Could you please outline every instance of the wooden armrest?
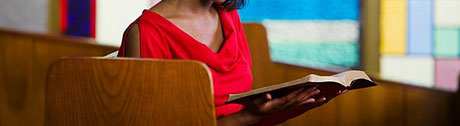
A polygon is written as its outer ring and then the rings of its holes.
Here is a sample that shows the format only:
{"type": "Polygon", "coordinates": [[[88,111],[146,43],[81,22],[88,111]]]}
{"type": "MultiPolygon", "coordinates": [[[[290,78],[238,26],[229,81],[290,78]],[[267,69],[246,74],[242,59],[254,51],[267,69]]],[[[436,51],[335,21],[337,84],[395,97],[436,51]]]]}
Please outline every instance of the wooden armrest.
{"type": "Polygon", "coordinates": [[[77,125],[95,125],[99,126],[110,125],[134,126],[159,125],[216,125],[216,121],[212,87],[211,75],[208,68],[202,63],[194,61],[166,60],[113,59],[95,58],[66,58],[60,60],[53,64],[49,70],[46,94],[46,111],[45,124],[48,126],[77,125]]]}

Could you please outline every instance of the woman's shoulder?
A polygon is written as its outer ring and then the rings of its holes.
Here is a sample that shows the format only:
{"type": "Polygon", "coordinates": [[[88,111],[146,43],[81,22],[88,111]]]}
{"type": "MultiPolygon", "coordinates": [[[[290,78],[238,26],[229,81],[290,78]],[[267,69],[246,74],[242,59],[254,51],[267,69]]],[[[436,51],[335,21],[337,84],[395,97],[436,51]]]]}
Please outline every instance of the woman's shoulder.
{"type": "Polygon", "coordinates": [[[153,40],[151,39],[157,40],[157,41],[162,39],[162,33],[160,33],[164,31],[164,28],[162,28],[163,23],[160,21],[163,20],[153,13],[155,12],[148,10],[144,10],[140,16],[134,21],[129,25],[125,31],[124,37],[129,40],[131,38],[137,38],[137,40],[135,41],[142,40],[153,40]]]}
{"type": "Polygon", "coordinates": [[[150,56],[150,58],[159,58],[163,57],[164,52],[162,52],[167,45],[164,41],[162,31],[158,28],[157,24],[143,14],[126,28],[123,38],[123,43],[120,49],[122,56],[135,57],[150,56]],[[145,50],[147,49],[151,49],[156,48],[152,50],[145,50]]]}
{"type": "Polygon", "coordinates": [[[241,25],[241,20],[238,12],[235,8],[235,10],[225,10],[224,13],[228,13],[227,14],[230,18],[234,24],[238,26],[239,25],[241,25]]]}
{"type": "Polygon", "coordinates": [[[153,28],[167,27],[168,23],[168,21],[164,19],[160,15],[155,13],[155,12],[148,10],[144,10],[141,15],[140,15],[138,19],[136,19],[135,24],[139,25],[139,27],[148,28],[150,29],[153,28]]]}
{"type": "Polygon", "coordinates": [[[229,16],[234,19],[239,19],[239,15],[237,10],[236,9],[234,10],[227,10],[220,8],[216,8],[220,10],[218,11],[220,11],[227,14],[229,16]]]}
{"type": "Polygon", "coordinates": [[[153,36],[158,36],[162,33],[159,32],[164,32],[168,27],[167,22],[166,22],[154,12],[149,10],[144,10],[140,16],[126,29],[126,32],[130,33],[132,32],[138,34],[149,34],[148,36],[152,37],[153,36]]]}

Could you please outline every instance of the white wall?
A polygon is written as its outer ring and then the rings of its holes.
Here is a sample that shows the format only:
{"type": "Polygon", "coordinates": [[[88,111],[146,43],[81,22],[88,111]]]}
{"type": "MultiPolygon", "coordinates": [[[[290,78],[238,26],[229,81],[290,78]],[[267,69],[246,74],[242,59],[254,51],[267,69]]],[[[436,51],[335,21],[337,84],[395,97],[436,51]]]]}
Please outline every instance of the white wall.
{"type": "Polygon", "coordinates": [[[0,0],[0,27],[3,28],[12,29],[31,32],[46,33],[48,32],[48,24],[49,0],[0,0]]]}
{"type": "Polygon", "coordinates": [[[428,87],[430,88],[434,86],[435,72],[435,68],[434,59],[430,56],[409,56],[383,55],[380,59],[381,63],[380,68],[381,72],[380,74],[384,79],[393,80],[399,82],[403,82],[409,84],[413,84],[417,86],[428,87]]]}
{"type": "MultiPolygon", "coordinates": [[[[161,0],[97,0],[96,39],[100,44],[119,46],[121,42],[122,35],[127,26],[137,18],[141,14],[143,10],[149,8],[161,0]]],[[[0,28],[4,28],[24,31],[42,33],[49,33],[48,21],[49,9],[49,0],[0,0],[0,28]]]]}
{"type": "Polygon", "coordinates": [[[158,0],[142,0],[97,0],[97,10],[96,39],[99,43],[107,45],[120,46],[120,45],[124,30],[137,18],[141,15],[142,11],[151,7],[153,3],[157,3],[158,0]]]}

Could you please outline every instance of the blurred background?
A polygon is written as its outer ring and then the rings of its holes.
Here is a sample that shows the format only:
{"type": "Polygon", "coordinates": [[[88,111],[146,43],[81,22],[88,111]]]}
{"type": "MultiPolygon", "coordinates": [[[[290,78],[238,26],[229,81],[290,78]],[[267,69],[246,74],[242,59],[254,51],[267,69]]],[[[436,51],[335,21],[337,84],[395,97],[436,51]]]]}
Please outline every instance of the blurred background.
{"type": "MultiPolygon", "coordinates": [[[[376,78],[432,92],[443,92],[440,94],[454,95],[458,92],[460,69],[460,9],[460,0],[247,0],[247,6],[239,10],[241,20],[245,23],[257,23],[265,26],[269,47],[271,60],[275,62],[295,66],[312,68],[333,71],[341,71],[349,69],[357,69],[364,70],[371,75],[376,78]]],[[[123,33],[127,26],[139,16],[143,10],[155,5],[160,0],[14,0],[0,0],[0,28],[3,34],[18,33],[58,36],[70,41],[76,40],[111,48],[120,46],[123,33]]],[[[9,104],[0,106],[0,125],[8,118],[6,113],[12,113],[8,106],[15,106],[29,103],[6,99],[10,96],[2,95],[0,101],[9,104]]],[[[6,72],[2,75],[4,80],[0,92],[12,88],[34,90],[38,87],[14,87],[7,81],[8,71],[4,68],[6,72]]],[[[19,50],[8,51],[5,45],[1,53],[7,58],[9,53],[19,50]]],[[[456,120],[450,115],[445,115],[447,122],[456,120]]],[[[3,42],[12,38],[10,38],[1,35],[3,42]]],[[[109,51],[93,53],[95,55],[102,55],[109,51]]],[[[24,112],[21,116],[26,115],[31,117],[35,116],[24,112]]],[[[16,94],[25,97],[31,94],[16,94]]],[[[41,110],[37,110],[36,114],[40,115],[41,110]]],[[[11,60],[1,61],[15,63],[11,60]]],[[[401,124],[408,125],[404,120],[401,124]]],[[[423,115],[420,119],[424,119],[423,115]]]]}

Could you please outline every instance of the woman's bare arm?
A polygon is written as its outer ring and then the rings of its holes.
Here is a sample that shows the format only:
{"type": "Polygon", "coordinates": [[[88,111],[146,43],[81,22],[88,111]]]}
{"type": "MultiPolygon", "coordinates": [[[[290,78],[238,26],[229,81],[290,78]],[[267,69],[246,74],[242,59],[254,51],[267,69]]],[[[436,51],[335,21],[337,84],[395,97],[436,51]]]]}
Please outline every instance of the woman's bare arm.
{"type": "Polygon", "coordinates": [[[140,58],[140,35],[139,28],[138,24],[134,24],[128,32],[125,45],[125,56],[128,57],[133,57],[140,58]]]}

